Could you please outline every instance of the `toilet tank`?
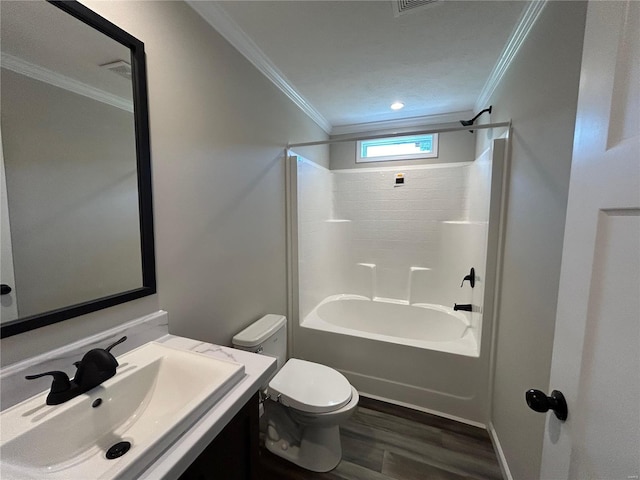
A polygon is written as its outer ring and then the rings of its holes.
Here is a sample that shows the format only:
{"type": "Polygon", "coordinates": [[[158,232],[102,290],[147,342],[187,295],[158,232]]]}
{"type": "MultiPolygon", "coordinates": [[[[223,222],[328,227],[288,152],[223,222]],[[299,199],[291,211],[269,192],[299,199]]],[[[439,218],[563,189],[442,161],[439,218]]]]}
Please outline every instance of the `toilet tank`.
{"type": "Polygon", "coordinates": [[[269,314],[264,316],[234,336],[232,340],[233,347],[239,349],[274,357],[277,359],[277,367],[278,371],[286,361],[287,342],[286,325],[286,317],[281,315],[269,314]]]}

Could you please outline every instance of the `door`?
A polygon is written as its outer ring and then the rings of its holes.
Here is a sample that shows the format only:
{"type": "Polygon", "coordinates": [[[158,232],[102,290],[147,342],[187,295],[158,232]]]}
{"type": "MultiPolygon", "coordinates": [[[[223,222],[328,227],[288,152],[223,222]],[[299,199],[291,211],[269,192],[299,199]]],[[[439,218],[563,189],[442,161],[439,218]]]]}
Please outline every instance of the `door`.
{"type": "Polygon", "coordinates": [[[7,195],[6,180],[3,155],[1,133],[0,136],[0,283],[3,285],[0,297],[0,324],[14,320],[18,317],[17,306],[17,300],[15,288],[14,268],[13,261],[7,195]]]}
{"type": "Polygon", "coordinates": [[[545,433],[541,477],[546,480],[575,479],[638,479],[640,471],[640,62],[640,2],[629,0],[610,2],[590,1],[588,8],[561,274],[550,386],[564,393],[568,406],[568,419],[564,422],[549,414],[545,433]]]}

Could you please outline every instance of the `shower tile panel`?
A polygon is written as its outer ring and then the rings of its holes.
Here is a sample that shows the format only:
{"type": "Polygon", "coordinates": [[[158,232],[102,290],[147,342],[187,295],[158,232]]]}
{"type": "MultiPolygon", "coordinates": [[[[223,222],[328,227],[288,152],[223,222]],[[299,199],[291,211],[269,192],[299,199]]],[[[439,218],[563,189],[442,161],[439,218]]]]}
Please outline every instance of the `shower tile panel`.
{"type": "Polygon", "coordinates": [[[471,257],[463,254],[456,262],[458,240],[443,234],[444,221],[487,221],[491,164],[490,158],[480,158],[472,163],[420,168],[404,172],[407,183],[400,187],[394,187],[395,170],[360,169],[356,171],[331,171],[307,161],[298,162],[298,214],[300,313],[302,318],[327,296],[342,293],[368,294],[372,290],[367,276],[358,269],[357,263],[376,264],[375,296],[408,300],[410,296],[448,305],[458,292],[460,273],[472,266],[466,264],[471,257]],[[425,265],[433,270],[427,280],[418,281],[409,292],[410,268],[425,265]],[[351,222],[330,222],[333,218],[351,222]]]}
{"type": "Polygon", "coordinates": [[[324,298],[332,294],[332,289],[335,264],[332,254],[335,247],[329,244],[330,235],[326,220],[332,218],[332,176],[329,170],[310,162],[299,160],[297,165],[298,197],[298,240],[300,303],[300,313],[303,317],[318,303],[324,298]]]}
{"type": "Polygon", "coordinates": [[[365,171],[333,172],[333,209],[338,217],[353,220],[353,235],[349,240],[353,244],[346,249],[355,254],[348,263],[375,263],[378,267],[378,296],[408,300],[408,284],[410,268],[417,265],[433,265],[437,264],[440,240],[439,223],[444,220],[464,219],[467,187],[467,168],[456,166],[412,170],[404,175],[407,182],[403,187],[394,187],[393,180],[397,171],[365,171]]]}

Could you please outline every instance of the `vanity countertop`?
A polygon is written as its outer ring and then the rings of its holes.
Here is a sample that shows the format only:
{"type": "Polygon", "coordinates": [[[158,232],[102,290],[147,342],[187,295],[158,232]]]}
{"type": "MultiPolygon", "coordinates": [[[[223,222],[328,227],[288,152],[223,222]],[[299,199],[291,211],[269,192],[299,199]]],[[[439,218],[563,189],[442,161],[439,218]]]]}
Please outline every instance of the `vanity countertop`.
{"type": "Polygon", "coordinates": [[[137,478],[144,479],[174,479],[179,477],[255,393],[276,369],[276,362],[275,358],[259,355],[244,351],[215,345],[208,343],[168,334],[154,341],[173,347],[192,351],[227,360],[231,360],[243,364],[245,368],[245,377],[237,384],[210,410],[206,413],[193,425],[137,478]]]}
{"type": "Polygon", "coordinates": [[[276,370],[275,358],[168,334],[167,329],[167,312],[158,311],[73,343],[0,369],[1,408],[6,409],[42,392],[48,382],[25,382],[25,375],[60,369],[71,376],[75,370],[73,362],[80,359],[91,348],[104,347],[126,334],[128,340],[118,346],[117,357],[149,342],[155,342],[179,349],[196,352],[225,360],[230,360],[244,365],[244,376],[214,406],[194,423],[168,448],[155,458],[137,478],[176,480],[223,429],[276,370]]]}

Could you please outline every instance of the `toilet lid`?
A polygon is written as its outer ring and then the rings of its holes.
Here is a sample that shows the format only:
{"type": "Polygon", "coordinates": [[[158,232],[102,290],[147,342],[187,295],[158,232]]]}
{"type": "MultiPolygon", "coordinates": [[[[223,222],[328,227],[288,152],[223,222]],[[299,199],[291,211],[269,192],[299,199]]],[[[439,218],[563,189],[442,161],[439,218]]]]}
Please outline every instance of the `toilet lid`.
{"type": "Polygon", "coordinates": [[[269,392],[272,397],[280,396],[279,401],[283,404],[304,412],[315,413],[324,413],[340,409],[350,401],[352,393],[351,386],[346,378],[339,372],[324,365],[297,359],[290,359],[275,376],[269,384],[269,392]]]}

